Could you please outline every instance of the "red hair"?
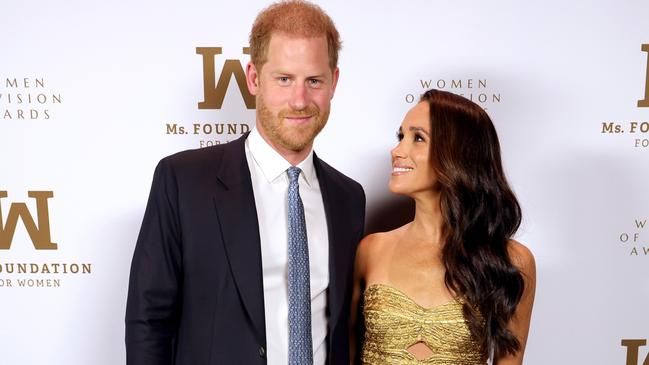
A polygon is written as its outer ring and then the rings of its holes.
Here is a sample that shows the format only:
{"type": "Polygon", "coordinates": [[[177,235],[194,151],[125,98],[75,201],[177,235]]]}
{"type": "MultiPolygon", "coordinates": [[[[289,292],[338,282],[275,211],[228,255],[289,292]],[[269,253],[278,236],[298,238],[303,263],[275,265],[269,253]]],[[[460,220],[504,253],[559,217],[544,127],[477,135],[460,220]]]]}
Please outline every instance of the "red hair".
{"type": "Polygon", "coordinates": [[[329,64],[332,71],[337,67],[338,59],[338,53],[341,48],[340,36],[331,18],[318,6],[309,2],[297,0],[290,0],[273,4],[262,11],[257,17],[253,25],[249,38],[251,61],[259,70],[267,60],[269,42],[273,33],[284,33],[292,36],[310,38],[325,36],[328,46],[329,64]]]}

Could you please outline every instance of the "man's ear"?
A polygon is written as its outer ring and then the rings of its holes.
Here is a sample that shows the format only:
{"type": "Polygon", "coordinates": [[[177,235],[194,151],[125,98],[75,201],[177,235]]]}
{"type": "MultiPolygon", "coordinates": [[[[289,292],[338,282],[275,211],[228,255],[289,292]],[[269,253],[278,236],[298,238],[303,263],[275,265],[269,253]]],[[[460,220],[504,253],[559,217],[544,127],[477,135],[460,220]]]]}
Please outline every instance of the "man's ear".
{"type": "Polygon", "coordinates": [[[332,92],[331,97],[333,100],[333,95],[334,95],[338,80],[339,76],[339,69],[337,66],[336,68],[333,72],[332,77],[332,92]]]}
{"type": "Polygon", "coordinates": [[[249,92],[254,96],[256,96],[258,91],[259,86],[259,75],[256,66],[251,62],[249,62],[246,67],[246,81],[249,92]]]}

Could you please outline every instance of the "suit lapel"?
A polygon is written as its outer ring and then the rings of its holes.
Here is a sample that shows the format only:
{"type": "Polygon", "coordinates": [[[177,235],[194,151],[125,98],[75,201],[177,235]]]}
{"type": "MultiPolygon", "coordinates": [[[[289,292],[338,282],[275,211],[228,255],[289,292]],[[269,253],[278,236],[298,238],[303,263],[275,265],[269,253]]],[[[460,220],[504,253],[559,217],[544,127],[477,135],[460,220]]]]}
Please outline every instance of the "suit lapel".
{"type": "Polygon", "coordinates": [[[341,199],[344,195],[338,187],[324,167],[320,160],[314,155],[314,164],[317,172],[323,200],[328,230],[329,246],[329,280],[328,306],[330,313],[328,327],[330,336],[334,326],[338,321],[342,308],[345,295],[345,286],[349,272],[348,265],[348,252],[346,252],[345,247],[349,242],[349,229],[345,227],[345,217],[349,214],[342,209],[342,205],[335,203],[336,199],[341,199]]]}
{"type": "MultiPolygon", "coordinates": [[[[260,343],[266,344],[263,281],[259,227],[249,168],[245,156],[245,143],[247,135],[226,145],[217,177],[223,188],[215,189],[214,200],[226,253],[238,292],[258,337],[260,343]]],[[[321,190],[326,217],[329,241],[329,274],[330,278],[328,299],[329,316],[328,327],[330,336],[341,315],[351,262],[349,258],[351,253],[347,246],[353,244],[348,238],[351,231],[344,206],[334,202],[345,195],[319,158],[314,155],[314,164],[321,190]]]]}
{"type": "Polygon", "coordinates": [[[218,174],[218,178],[224,188],[215,190],[214,202],[217,212],[227,257],[237,289],[246,310],[258,336],[260,343],[266,344],[262,267],[258,220],[249,169],[245,155],[245,143],[246,135],[226,145],[218,174]]]}

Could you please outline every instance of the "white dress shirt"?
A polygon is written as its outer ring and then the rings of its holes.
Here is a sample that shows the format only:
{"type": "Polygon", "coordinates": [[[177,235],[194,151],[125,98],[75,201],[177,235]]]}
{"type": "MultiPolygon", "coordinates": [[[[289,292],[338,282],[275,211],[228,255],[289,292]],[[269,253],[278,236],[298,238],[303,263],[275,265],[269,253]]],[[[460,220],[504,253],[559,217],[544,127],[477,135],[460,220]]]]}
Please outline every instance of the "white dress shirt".
{"type": "MultiPolygon", "coordinates": [[[[255,127],[249,135],[245,143],[245,153],[250,171],[258,219],[261,244],[266,336],[266,357],[269,365],[280,365],[288,363],[288,290],[287,273],[288,240],[287,217],[288,211],[287,202],[289,179],[286,171],[291,165],[263,139],[255,127]]],[[[329,245],[326,219],[320,187],[313,163],[313,150],[307,156],[298,166],[302,171],[298,181],[300,194],[304,207],[309,252],[313,356],[314,364],[324,365],[326,360],[327,313],[327,290],[329,283],[329,245]]]]}

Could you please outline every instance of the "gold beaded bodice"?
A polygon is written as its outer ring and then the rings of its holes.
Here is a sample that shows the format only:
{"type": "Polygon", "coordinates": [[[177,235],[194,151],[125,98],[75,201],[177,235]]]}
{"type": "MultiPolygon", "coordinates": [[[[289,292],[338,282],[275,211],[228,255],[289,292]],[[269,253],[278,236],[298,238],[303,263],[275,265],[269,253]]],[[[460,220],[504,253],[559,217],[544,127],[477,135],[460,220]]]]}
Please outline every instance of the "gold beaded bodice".
{"type": "Polygon", "coordinates": [[[371,284],[364,292],[364,312],[366,330],[362,353],[362,363],[374,365],[486,365],[486,358],[481,352],[478,345],[472,338],[462,312],[462,300],[455,300],[430,309],[422,307],[400,291],[390,286],[382,284],[371,284]],[[424,343],[433,353],[429,358],[419,360],[407,350],[413,345],[420,342],[424,343]]]}

